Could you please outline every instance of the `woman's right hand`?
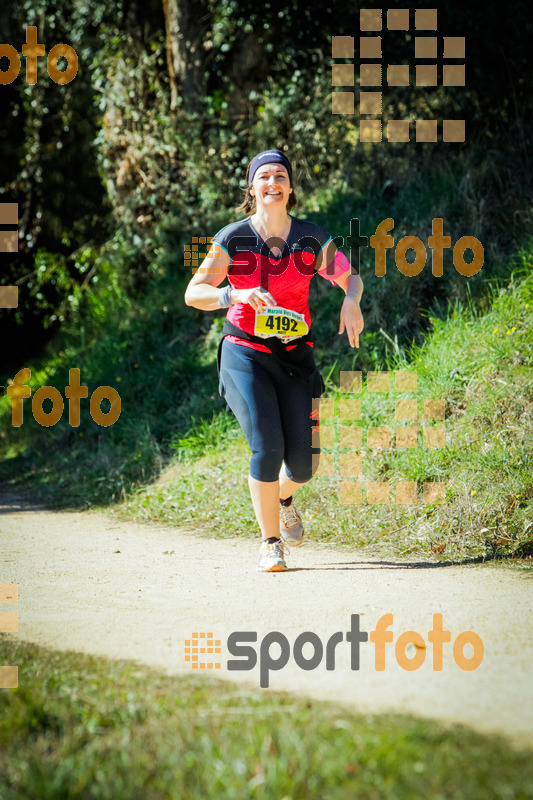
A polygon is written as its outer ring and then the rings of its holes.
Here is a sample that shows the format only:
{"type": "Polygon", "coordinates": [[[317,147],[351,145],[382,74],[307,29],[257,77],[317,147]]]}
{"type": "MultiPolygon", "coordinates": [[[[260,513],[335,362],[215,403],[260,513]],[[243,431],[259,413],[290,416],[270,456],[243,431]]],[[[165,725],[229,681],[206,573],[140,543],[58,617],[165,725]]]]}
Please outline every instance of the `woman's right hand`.
{"type": "Polygon", "coordinates": [[[259,286],[251,289],[232,290],[232,300],[236,303],[247,303],[255,310],[260,312],[267,306],[275,307],[277,304],[273,296],[264,289],[259,286]]]}

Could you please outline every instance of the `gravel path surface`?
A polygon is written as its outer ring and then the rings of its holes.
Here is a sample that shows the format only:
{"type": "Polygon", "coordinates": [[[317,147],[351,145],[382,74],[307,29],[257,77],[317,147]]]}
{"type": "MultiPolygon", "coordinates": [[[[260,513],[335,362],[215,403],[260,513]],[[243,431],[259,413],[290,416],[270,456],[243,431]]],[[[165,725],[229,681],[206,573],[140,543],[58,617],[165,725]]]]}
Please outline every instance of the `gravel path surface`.
{"type": "MultiPolygon", "coordinates": [[[[221,642],[221,655],[199,657],[220,662],[221,668],[208,674],[259,688],[261,663],[270,685],[263,692],[288,691],[334,701],[362,712],[408,712],[449,722],[460,722],[484,732],[505,732],[516,744],[533,744],[533,571],[511,565],[477,564],[446,566],[370,557],[354,548],[311,543],[290,552],[287,573],[256,573],[259,539],[215,540],[161,524],[124,522],[110,511],[49,511],[7,491],[0,491],[1,582],[18,583],[18,638],[61,650],[70,649],[117,659],[133,659],[173,674],[191,671],[190,663],[184,661],[184,643],[195,632],[212,632],[221,642]],[[385,671],[375,671],[375,646],[370,640],[361,644],[359,670],[351,669],[351,645],[346,639],[354,613],[360,615],[361,630],[370,633],[384,614],[393,613],[393,642],[385,645],[385,671]],[[228,636],[234,631],[257,631],[258,665],[251,670],[228,671],[228,636]],[[468,672],[454,661],[453,642],[462,631],[474,631],[483,641],[484,655],[480,666],[468,672]],[[324,659],[314,670],[303,670],[295,661],[293,647],[296,637],[307,630],[319,635],[324,646],[324,659]],[[394,645],[404,631],[417,631],[427,647],[407,646],[406,657],[426,657],[419,669],[408,671],[397,664],[394,645]],[[269,654],[263,638],[272,631],[280,631],[290,644],[290,655],[283,669],[266,671],[269,654]],[[433,670],[433,646],[428,640],[435,613],[442,613],[445,630],[451,631],[451,642],[443,645],[443,670],[433,670]],[[326,643],[337,630],[345,634],[335,650],[335,670],[326,670],[326,643]]],[[[314,647],[309,643],[302,648],[302,658],[311,659],[314,647]]],[[[270,657],[274,662],[281,653],[279,645],[270,644],[270,657]]],[[[465,645],[464,657],[472,656],[473,646],[465,645]]],[[[19,668],[19,684],[24,680],[23,668],[19,668]]]]}

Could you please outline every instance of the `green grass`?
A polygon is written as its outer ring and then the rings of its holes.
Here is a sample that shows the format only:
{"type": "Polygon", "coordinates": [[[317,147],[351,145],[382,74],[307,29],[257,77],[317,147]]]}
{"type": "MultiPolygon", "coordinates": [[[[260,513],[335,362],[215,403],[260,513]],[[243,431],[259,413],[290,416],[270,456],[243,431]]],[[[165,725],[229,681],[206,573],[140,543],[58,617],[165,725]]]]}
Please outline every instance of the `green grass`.
{"type": "MultiPolygon", "coordinates": [[[[396,345],[389,346],[390,391],[372,394],[363,381],[362,459],[364,480],[389,481],[389,504],[340,504],[340,456],[339,439],[340,371],[358,368],[354,355],[329,365],[318,347],[316,358],[328,383],[325,398],[334,399],[335,419],[322,421],[322,430],[334,426],[335,448],[323,447],[324,460],[333,457],[335,477],[316,477],[297,493],[310,539],[365,545],[390,543],[398,554],[423,553],[440,559],[532,553],[533,446],[530,434],[533,414],[533,278],[530,273],[506,285],[481,311],[455,304],[446,320],[432,318],[432,332],[423,344],[407,354],[396,345]],[[418,447],[402,451],[394,446],[395,400],[399,397],[418,399],[418,447]],[[423,421],[424,398],[443,398],[446,411],[446,448],[429,450],[423,446],[422,426],[435,424],[423,421]],[[365,445],[367,426],[385,426],[393,433],[390,450],[370,449],[365,445]],[[400,368],[417,372],[418,392],[395,395],[393,373],[400,368]],[[418,505],[395,505],[397,482],[417,482],[418,505]],[[424,483],[447,483],[445,504],[424,501],[424,483]]],[[[257,528],[246,480],[250,453],[234,416],[212,408],[216,381],[215,352],[219,337],[218,319],[194,357],[181,351],[165,361],[150,353],[139,378],[135,366],[124,374],[125,394],[131,401],[136,379],[149,390],[129,412],[124,401],[124,413],[112,431],[87,422],[62,434],[39,426],[30,418],[18,430],[8,426],[9,405],[4,405],[2,437],[13,443],[16,437],[27,437],[26,452],[0,465],[0,479],[9,477],[13,486],[29,486],[50,505],[106,506],[111,502],[119,515],[201,529],[213,536],[247,535],[257,528]],[[175,389],[186,377],[191,390],[176,398],[175,389]],[[166,431],[166,442],[161,440],[160,431],[166,431]]],[[[46,382],[46,372],[36,375],[40,382],[46,382]]]]}
{"type": "MultiPolygon", "coordinates": [[[[390,391],[372,394],[364,382],[362,396],[364,444],[367,426],[383,426],[395,431],[395,399],[418,398],[418,446],[414,450],[361,448],[365,480],[390,481],[390,504],[341,505],[339,467],[341,448],[323,448],[323,453],[333,456],[337,477],[316,477],[298,492],[298,501],[311,539],[361,545],[391,544],[398,554],[426,553],[440,559],[528,553],[533,533],[533,447],[530,433],[533,413],[533,370],[530,363],[533,346],[533,277],[508,286],[485,315],[455,308],[447,321],[433,320],[433,333],[408,363],[403,354],[391,355],[390,391]],[[424,399],[441,398],[445,401],[446,448],[430,449],[424,448],[421,427],[435,424],[423,421],[424,399]],[[418,392],[394,394],[394,367],[417,372],[418,392]],[[401,480],[418,483],[418,505],[395,505],[396,486],[401,480]],[[423,484],[435,482],[447,483],[445,503],[424,502],[423,484]]],[[[249,462],[249,449],[232,416],[223,414],[201,423],[176,442],[177,457],[153,484],[135,489],[115,510],[122,516],[192,527],[220,536],[248,535],[257,528],[245,478],[249,462]]],[[[339,400],[346,395],[331,381],[326,395],[335,401],[335,420],[322,422],[322,430],[332,425],[339,444],[339,400]]]]}
{"type": "Polygon", "coordinates": [[[527,800],[533,793],[533,751],[511,747],[502,737],[480,735],[463,726],[445,727],[435,722],[402,715],[357,715],[333,704],[246,689],[203,675],[166,676],[136,663],[111,661],[71,652],[59,653],[0,635],[2,662],[19,665],[19,689],[0,691],[0,799],[5,800],[152,800],[208,798],[239,800],[246,798],[317,798],[376,800],[442,800],[450,798],[477,800],[527,800]]]}
{"type": "MultiPolygon", "coordinates": [[[[316,358],[328,385],[325,397],[335,400],[334,420],[322,420],[322,430],[334,426],[335,448],[323,447],[324,460],[333,457],[335,477],[316,477],[297,493],[310,539],[371,546],[388,543],[397,554],[423,554],[440,559],[533,554],[533,446],[530,432],[533,414],[533,284],[531,253],[523,250],[515,279],[485,298],[484,306],[454,304],[445,315],[431,319],[432,331],[423,343],[406,352],[389,336],[386,362],[376,360],[373,369],[390,369],[390,391],[374,394],[362,385],[363,437],[362,459],[364,480],[390,482],[389,504],[345,505],[340,500],[340,370],[359,370],[358,353],[327,352],[317,337],[316,358]],[[418,392],[400,396],[418,398],[418,448],[401,451],[394,446],[395,402],[393,371],[406,368],[417,372],[418,392]],[[446,402],[446,447],[440,450],[423,447],[422,430],[424,399],[441,398],[446,402]],[[393,433],[391,450],[369,449],[365,443],[367,426],[385,426],[393,433]],[[397,483],[417,482],[418,505],[395,505],[397,483]],[[445,504],[424,501],[424,483],[447,483],[445,504]]],[[[7,457],[0,464],[0,479],[30,490],[53,507],[113,507],[120,515],[201,529],[210,535],[248,535],[257,528],[247,485],[249,450],[233,415],[227,415],[217,391],[215,358],[222,319],[188,309],[201,327],[205,319],[210,323],[198,337],[183,316],[172,324],[180,333],[168,341],[165,313],[156,317],[147,336],[148,308],[141,306],[120,324],[121,337],[109,326],[91,345],[83,363],[79,350],[71,349],[32,370],[31,391],[46,383],[62,389],[68,382],[68,367],[79,365],[90,395],[97,385],[119,386],[123,405],[120,419],[110,428],[99,427],[89,416],[88,401],[82,401],[81,426],[73,429],[68,423],[68,404],[60,423],[52,428],[41,428],[32,417],[29,401],[25,401],[24,425],[13,429],[9,400],[0,403],[0,434],[7,457]]],[[[167,287],[155,284],[151,307],[167,296],[167,287]]],[[[177,298],[167,312],[179,311],[183,302],[177,298]]]]}

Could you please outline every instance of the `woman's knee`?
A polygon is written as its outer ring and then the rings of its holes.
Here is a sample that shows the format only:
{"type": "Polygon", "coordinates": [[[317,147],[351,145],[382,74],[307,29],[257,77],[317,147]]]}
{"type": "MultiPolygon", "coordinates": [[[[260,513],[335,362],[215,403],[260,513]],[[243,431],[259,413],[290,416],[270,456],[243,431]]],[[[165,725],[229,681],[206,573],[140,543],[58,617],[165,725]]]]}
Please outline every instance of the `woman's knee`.
{"type": "Polygon", "coordinates": [[[318,468],[318,457],[310,456],[310,458],[295,464],[285,464],[285,469],[289,479],[297,483],[307,483],[314,475],[318,468]]]}
{"type": "Polygon", "coordinates": [[[273,447],[253,452],[250,465],[250,473],[256,480],[272,482],[278,479],[283,459],[284,452],[282,447],[273,447]]]}

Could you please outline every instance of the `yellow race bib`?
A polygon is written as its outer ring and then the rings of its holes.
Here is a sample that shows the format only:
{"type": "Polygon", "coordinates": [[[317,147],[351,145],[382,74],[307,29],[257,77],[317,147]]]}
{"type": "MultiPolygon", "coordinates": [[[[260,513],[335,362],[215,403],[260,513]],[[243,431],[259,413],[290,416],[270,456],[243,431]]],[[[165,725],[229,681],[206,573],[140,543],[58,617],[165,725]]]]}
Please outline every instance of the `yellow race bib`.
{"type": "Polygon", "coordinates": [[[276,336],[283,342],[287,342],[293,339],[306,335],[310,331],[303,315],[291,310],[280,307],[266,307],[260,312],[256,312],[254,330],[255,335],[265,338],[276,336]]]}

